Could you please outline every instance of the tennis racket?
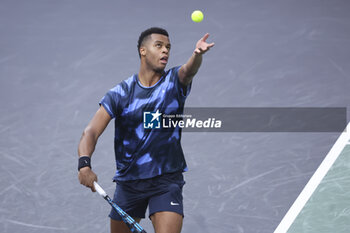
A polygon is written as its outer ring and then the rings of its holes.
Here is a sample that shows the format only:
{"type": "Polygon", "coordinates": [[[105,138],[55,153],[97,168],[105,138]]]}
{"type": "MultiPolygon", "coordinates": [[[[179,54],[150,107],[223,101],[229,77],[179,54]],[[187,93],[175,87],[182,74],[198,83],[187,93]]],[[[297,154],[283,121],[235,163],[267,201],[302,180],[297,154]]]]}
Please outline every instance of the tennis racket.
{"type": "Polygon", "coordinates": [[[94,185],[97,192],[114,208],[121,217],[131,231],[131,232],[136,233],[147,233],[137,222],[119,207],[106,193],[97,182],[94,182],[94,185]]]}

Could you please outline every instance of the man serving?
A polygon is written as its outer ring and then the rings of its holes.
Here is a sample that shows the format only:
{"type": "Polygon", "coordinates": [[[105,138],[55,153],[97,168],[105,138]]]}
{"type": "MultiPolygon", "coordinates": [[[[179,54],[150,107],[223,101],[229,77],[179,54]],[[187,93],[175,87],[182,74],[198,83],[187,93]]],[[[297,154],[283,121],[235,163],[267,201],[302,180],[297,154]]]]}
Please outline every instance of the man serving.
{"type": "MultiPolygon", "coordinates": [[[[161,114],[182,114],[186,98],[190,92],[192,80],[202,63],[202,55],[215,45],[206,41],[210,34],[206,34],[197,42],[193,53],[189,59],[184,65],[164,71],[169,59],[171,46],[167,31],[161,28],[153,27],[142,32],[138,41],[138,50],[141,62],[139,72],[123,81],[107,92],[100,102],[100,107],[84,131],[78,147],[79,161],[79,179],[81,184],[95,191],[93,184],[98,178],[91,168],[91,157],[93,153],[98,139],[112,119],[115,119],[115,138],[114,145],[117,170],[113,180],[117,183],[113,200],[125,211],[138,222],[144,217],[147,207],[149,207],[149,215],[156,233],[180,233],[184,214],[183,209],[182,187],[185,184],[182,173],[188,170],[181,145],[181,130],[178,126],[167,130],[157,129],[145,129],[143,124],[145,112],[152,114],[151,122],[157,120],[161,114]]],[[[117,213],[112,209],[110,215],[111,233],[126,233],[130,231],[117,213]]]]}

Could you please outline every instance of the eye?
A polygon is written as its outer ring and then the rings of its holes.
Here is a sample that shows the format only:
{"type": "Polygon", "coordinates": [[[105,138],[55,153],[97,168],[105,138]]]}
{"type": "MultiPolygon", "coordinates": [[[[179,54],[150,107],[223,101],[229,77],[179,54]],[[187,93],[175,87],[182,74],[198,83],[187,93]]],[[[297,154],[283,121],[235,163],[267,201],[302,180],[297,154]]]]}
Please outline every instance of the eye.
{"type": "Polygon", "coordinates": [[[165,47],[170,51],[171,47],[169,44],[168,46],[165,47]]]}
{"type": "Polygon", "coordinates": [[[158,42],[155,46],[158,48],[161,48],[163,46],[159,43],[158,42]]]}

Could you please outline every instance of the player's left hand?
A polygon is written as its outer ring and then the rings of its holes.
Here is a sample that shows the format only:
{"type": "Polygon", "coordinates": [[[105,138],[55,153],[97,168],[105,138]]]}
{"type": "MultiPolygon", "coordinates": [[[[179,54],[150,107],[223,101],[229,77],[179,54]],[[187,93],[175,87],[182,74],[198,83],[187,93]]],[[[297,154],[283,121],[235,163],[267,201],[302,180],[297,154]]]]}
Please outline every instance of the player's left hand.
{"type": "Polygon", "coordinates": [[[209,36],[209,33],[207,33],[197,42],[196,47],[194,51],[197,54],[203,54],[209,50],[210,48],[214,46],[214,43],[207,43],[206,41],[209,36]]]}

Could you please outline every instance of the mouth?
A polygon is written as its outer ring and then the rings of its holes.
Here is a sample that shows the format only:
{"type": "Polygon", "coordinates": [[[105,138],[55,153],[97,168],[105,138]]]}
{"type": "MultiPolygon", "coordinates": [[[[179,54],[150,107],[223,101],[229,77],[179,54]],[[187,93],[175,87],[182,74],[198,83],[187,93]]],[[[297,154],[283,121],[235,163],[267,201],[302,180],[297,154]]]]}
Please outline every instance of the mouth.
{"type": "Polygon", "coordinates": [[[167,64],[168,58],[169,57],[165,56],[161,58],[160,61],[162,64],[167,64]]]}

